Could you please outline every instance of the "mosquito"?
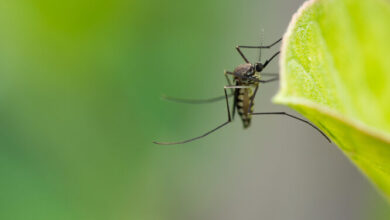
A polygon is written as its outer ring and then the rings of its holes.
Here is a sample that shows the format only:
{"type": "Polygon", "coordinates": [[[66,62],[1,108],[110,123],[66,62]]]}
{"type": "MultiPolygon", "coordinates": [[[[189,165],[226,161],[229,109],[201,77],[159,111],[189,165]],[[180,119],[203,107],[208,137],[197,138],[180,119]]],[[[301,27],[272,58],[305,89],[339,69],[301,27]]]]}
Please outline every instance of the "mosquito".
{"type": "Polygon", "coordinates": [[[224,74],[228,85],[224,86],[224,95],[222,96],[209,99],[199,100],[182,99],[169,97],[164,97],[165,99],[176,102],[192,104],[197,104],[210,103],[222,100],[226,100],[227,114],[227,121],[221,124],[215,128],[199,136],[186,140],[175,142],[152,142],[161,145],[171,145],[188,143],[202,138],[222,128],[232,122],[235,116],[236,110],[240,117],[244,128],[248,128],[251,123],[252,115],[283,115],[300,121],[312,127],[320,133],[331,143],[330,139],[318,128],[310,122],[285,112],[253,112],[254,100],[260,84],[263,84],[279,80],[279,74],[267,74],[262,72],[270,63],[276,57],[280,54],[279,50],[263,63],[261,61],[261,49],[270,49],[282,41],[282,37],[273,43],[267,46],[236,46],[236,50],[245,62],[245,63],[238,66],[232,72],[226,70],[224,74]],[[244,49],[260,49],[260,57],[258,62],[252,63],[248,60],[242,51],[244,49]],[[233,95],[233,103],[232,110],[230,110],[229,99],[233,95]],[[262,76],[275,76],[266,80],[262,80],[262,76]],[[233,81],[228,77],[232,77],[233,81]],[[230,90],[229,95],[227,90],[230,90]]]}

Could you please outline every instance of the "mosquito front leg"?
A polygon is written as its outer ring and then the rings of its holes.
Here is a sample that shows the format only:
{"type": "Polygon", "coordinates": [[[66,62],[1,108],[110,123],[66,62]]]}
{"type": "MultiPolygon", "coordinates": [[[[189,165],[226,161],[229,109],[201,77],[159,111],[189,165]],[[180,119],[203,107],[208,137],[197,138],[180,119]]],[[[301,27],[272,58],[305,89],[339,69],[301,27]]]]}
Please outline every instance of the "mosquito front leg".
{"type": "MultiPolygon", "coordinates": [[[[265,46],[244,46],[242,45],[236,46],[236,49],[241,56],[244,60],[246,63],[250,63],[241,50],[241,48],[252,49],[269,49],[278,43],[283,39],[281,38],[279,39],[275,42],[269,45],[265,46]]],[[[266,66],[265,64],[264,67],[266,66]]]]}
{"type": "Polygon", "coordinates": [[[273,46],[280,42],[282,39],[281,37],[280,39],[279,39],[275,42],[267,46],[240,46],[242,45],[236,47],[240,48],[255,49],[269,49],[273,46]]]}
{"type": "Polygon", "coordinates": [[[236,49],[241,56],[244,60],[246,63],[250,63],[248,59],[247,59],[243,53],[240,48],[242,46],[236,46],[236,49]]]}

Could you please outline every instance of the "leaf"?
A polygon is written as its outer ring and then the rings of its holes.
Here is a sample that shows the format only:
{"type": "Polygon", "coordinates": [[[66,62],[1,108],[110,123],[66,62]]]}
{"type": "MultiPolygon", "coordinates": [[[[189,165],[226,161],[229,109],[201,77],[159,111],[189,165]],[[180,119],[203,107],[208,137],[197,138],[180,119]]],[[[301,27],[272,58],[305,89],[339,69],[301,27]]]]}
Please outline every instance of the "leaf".
{"type": "Polygon", "coordinates": [[[390,202],[390,44],[390,2],[385,0],[317,0],[306,2],[294,16],[285,35],[282,47],[280,64],[281,72],[281,89],[274,98],[274,102],[287,105],[296,110],[309,119],[328,135],[334,142],[384,194],[390,202]]]}

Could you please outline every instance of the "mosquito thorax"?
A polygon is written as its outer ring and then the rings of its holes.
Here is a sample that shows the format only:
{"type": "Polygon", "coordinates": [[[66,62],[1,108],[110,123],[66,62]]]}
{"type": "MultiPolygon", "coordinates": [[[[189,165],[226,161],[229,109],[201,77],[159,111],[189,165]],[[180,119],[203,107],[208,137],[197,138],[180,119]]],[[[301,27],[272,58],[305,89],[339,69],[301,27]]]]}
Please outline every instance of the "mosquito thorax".
{"type": "Polygon", "coordinates": [[[239,82],[239,83],[247,85],[252,84],[256,84],[258,80],[259,76],[256,72],[255,65],[250,63],[246,63],[238,66],[234,69],[234,76],[235,74],[234,80],[239,82]]]}
{"type": "Polygon", "coordinates": [[[249,63],[245,63],[238,66],[234,69],[234,74],[237,76],[242,76],[241,79],[245,78],[249,78],[255,74],[255,69],[254,65],[253,65],[249,63]]]}

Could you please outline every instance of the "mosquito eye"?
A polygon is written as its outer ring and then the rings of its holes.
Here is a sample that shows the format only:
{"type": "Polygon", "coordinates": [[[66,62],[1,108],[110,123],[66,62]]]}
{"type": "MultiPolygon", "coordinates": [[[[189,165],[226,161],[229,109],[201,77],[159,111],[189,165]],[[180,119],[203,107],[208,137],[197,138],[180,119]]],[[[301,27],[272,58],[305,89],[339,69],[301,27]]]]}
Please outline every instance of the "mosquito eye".
{"type": "Polygon", "coordinates": [[[257,72],[261,72],[262,71],[264,67],[263,68],[263,64],[259,63],[257,63],[256,66],[256,70],[257,72]]]}
{"type": "Polygon", "coordinates": [[[254,74],[254,68],[252,67],[251,66],[247,72],[247,75],[251,75],[254,74]]]}

